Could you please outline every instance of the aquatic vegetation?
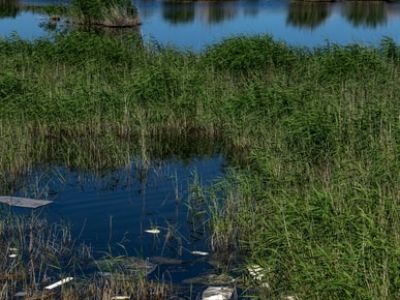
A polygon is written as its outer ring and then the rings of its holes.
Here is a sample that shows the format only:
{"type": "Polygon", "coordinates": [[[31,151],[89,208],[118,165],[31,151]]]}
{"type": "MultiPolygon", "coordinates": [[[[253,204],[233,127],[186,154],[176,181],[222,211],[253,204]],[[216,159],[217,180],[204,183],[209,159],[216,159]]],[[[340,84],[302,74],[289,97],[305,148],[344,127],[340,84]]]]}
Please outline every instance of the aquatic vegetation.
{"type": "Polygon", "coordinates": [[[56,155],[77,166],[92,167],[101,165],[101,153],[112,153],[103,166],[125,161],[123,140],[134,141],[144,157],[151,159],[151,153],[171,137],[178,136],[184,139],[222,139],[232,171],[206,195],[193,188],[192,206],[198,201],[209,201],[210,223],[212,230],[211,248],[225,257],[228,264],[241,265],[251,284],[253,280],[246,267],[257,265],[263,268],[263,295],[270,297],[380,299],[399,299],[398,251],[400,247],[399,198],[397,184],[399,176],[399,104],[400,74],[399,47],[387,39],[377,48],[328,45],[315,49],[293,48],[267,37],[235,38],[214,46],[199,54],[144,44],[139,40],[72,32],[49,41],[44,40],[29,42],[14,39],[0,40],[0,142],[0,163],[2,178],[11,170],[26,169],[45,156],[47,147],[55,147],[51,140],[72,141],[71,149],[86,149],[92,149],[89,155],[77,156],[61,147],[56,155]]]}
{"type": "Polygon", "coordinates": [[[96,261],[91,248],[83,244],[77,245],[70,234],[69,227],[63,224],[50,224],[42,219],[35,216],[19,216],[2,210],[0,224],[0,250],[7,255],[2,255],[0,259],[0,282],[1,290],[0,299],[13,299],[15,295],[25,296],[31,299],[110,299],[121,294],[127,295],[129,299],[164,299],[171,290],[170,286],[165,283],[146,280],[143,274],[136,272],[136,276],[132,277],[133,261],[141,265],[137,268],[142,268],[143,263],[137,258],[108,257],[104,260],[96,261]],[[128,267],[125,263],[123,268],[118,268],[117,274],[109,266],[118,266],[123,261],[132,262],[128,267]],[[110,273],[106,274],[101,272],[105,268],[103,265],[107,266],[110,273]],[[88,268],[92,265],[97,265],[98,269],[88,268]]]}

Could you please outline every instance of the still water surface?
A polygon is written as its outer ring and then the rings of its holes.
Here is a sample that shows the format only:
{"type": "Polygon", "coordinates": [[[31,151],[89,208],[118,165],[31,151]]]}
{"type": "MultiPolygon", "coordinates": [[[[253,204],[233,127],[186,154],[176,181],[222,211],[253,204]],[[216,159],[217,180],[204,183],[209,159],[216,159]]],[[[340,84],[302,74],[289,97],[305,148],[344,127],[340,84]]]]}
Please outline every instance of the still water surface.
{"type": "MultiPolygon", "coordinates": [[[[325,44],[327,40],[339,44],[360,43],[376,45],[385,35],[400,43],[400,3],[380,1],[348,1],[326,2],[311,2],[288,0],[243,0],[216,2],[202,1],[179,3],[157,0],[134,0],[143,23],[140,27],[139,31],[146,41],[152,40],[164,44],[172,45],[177,47],[198,50],[228,37],[237,35],[269,34],[277,39],[285,41],[292,45],[307,46],[314,46],[325,44]]],[[[1,0],[0,5],[0,35],[8,36],[14,32],[25,38],[31,39],[48,35],[50,30],[44,25],[46,17],[38,12],[33,7],[60,3],[56,0],[50,0],[37,2],[28,0],[1,0]]]]}
{"type": "MultiPolygon", "coordinates": [[[[144,258],[162,257],[182,260],[181,264],[161,265],[155,275],[162,277],[167,277],[167,281],[179,284],[186,279],[195,277],[205,273],[213,272],[212,264],[208,260],[192,255],[192,251],[209,251],[209,235],[205,223],[208,217],[206,200],[201,195],[204,190],[224,175],[224,158],[220,154],[193,156],[187,159],[173,158],[153,162],[144,168],[139,158],[126,167],[101,173],[85,170],[78,170],[50,164],[38,167],[18,183],[14,195],[48,199],[55,202],[44,209],[35,211],[53,222],[63,220],[72,227],[72,236],[93,247],[95,257],[100,257],[111,251],[113,255],[126,255],[144,258]],[[146,233],[146,229],[158,228],[161,232],[157,235],[146,233]]],[[[29,214],[30,209],[12,209],[18,213],[29,214]]]]}

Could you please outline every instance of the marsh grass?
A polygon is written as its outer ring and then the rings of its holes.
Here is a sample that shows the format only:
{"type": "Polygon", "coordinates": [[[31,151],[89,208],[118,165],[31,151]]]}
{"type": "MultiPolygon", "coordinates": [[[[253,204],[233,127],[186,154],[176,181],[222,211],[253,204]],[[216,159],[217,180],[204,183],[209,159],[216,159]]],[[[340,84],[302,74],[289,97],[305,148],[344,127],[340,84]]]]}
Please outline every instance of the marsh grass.
{"type": "MultiPolygon", "coordinates": [[[[15,38],[0,41],[0,140],[1,177],[6,178],[5,170],[29,169],[38,160],[43,159],[53,138],[79,144],[86,140],[90,155],[72,159],[74,152],[61,147],[59,156],[68,158],[71,164],[92,166],[101,165],[103,153],[128,153],[113,147],[123,144],[118,139],[136,142],[143,156],[150,160],[152,149],[163,148],[160,144],[177,136],[183,139],[201,140],[222,138],[232,170],[224,182],[218,185],[210,203],[213,250],[222,253],[232,253],[232,259],[241,263],[244,271],[247,264],[262,265],[270,288],[267,296],[279,298],[289,294],[301,298],[399,299],[399,198],[398,189],[399,167],[400,108],[398,99],[400,92],[399,47],[389,40],[384,40],[379,48],[371,48],[355,45],[343,47],[328,44],[316,49],[293,48],[267,37],[237,38],[227,40],[198,54],[144,44],[137,40],[72,32],[57,37],[52,41],[25,42],[15,38]]],[[[113,161],[113,155],[109,155],[106,160],[113,161]]]]}

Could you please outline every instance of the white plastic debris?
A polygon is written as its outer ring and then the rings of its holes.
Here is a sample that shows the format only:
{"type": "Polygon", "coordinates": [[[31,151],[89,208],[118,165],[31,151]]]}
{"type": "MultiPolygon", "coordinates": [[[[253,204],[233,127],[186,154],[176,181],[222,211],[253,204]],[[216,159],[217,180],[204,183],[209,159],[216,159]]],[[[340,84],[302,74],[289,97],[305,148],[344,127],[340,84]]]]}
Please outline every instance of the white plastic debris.
{"type": "Polygon", "coordinates": [[[6,205],[18,207],[35,209],[52,203],[52,201],[44,200],[38,200],[34,199],[17,197],[5,196],[0,196],[0,203],[6,204],[6,205]]]}
{"type": "Polygon", "coordinates": [[[16,258],[17,256],[17,254],[13,253],[15,254],[9,254],[9,258],[16,258]]]}
{"type": "Polygon", "coordinates": [[[247,269],[249,273],[255,280],[262,281],[265,276],[264,271],[264,270],[261,266],[257,265],[251,265],[250,267],[249,265],[247,269]]]}
{"type": "Polygon", "coordinates": [[[12,252],[18,252],[18,248],[9,248],[9,251],[12,252]]]}
{"type": "Polygon", "coordinates": [[[261,282],[261,286],[265,288],[270,288],[270,285],[266,282],[265,281],[265,269],[262,267],[258,265],[252,265],[247,267],[247,269],[251,277],[255,280],[261,282]]]}
{"type": "Polygon", "coordinates": [[[146,233],[153,234],[155,235],[160,233],[160,230],[157,228],[151,228],[153,229],[149,229],[145,230],[146,233]]]}
{"type": "Polygon", "coordinates": [[[229,300],[233,298],[234,293],[234,289],[230,287],[209,287],[203,292],[201,300],[229,300]]]}
{"type": "Polygon", "coordinates": [[[123,300],[130,299],[130,297],[128,296],[115,296],[110,299],[112,300],[123,300]]]}
{"type": "Polygon", "coordinates": [[[73,277],[68,277],[66,278],[61,280],[50,285],[45,287],[46,290],[51,290],[63,285],[73,280],[73,277]]]}
{"type": "Polygon", "coordinates": [[[13,296],[17,298],[20,297],[25,297],[26,296],[26,292],[22,291],[18,292],[13,296]]]}
{"type": "Polygon", "coordinates": [[[201,256],[208,256],[209,254],[208,252],[200,251],[192,251],[191,253],[192,255],[201,256]]]}

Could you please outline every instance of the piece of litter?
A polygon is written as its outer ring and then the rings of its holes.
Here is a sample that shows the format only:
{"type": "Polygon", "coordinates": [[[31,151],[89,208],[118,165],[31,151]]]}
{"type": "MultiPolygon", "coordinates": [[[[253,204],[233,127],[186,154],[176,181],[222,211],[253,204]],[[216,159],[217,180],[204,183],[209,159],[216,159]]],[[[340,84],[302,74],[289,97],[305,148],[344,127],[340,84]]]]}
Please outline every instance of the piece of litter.
{"type": "Polygon", "coordinates": [[[99,272],[97,273],[99,276],[106,277],[111,277],[112,275],[112,273],[110,272],[99,272]]]}
{"type": "Polygon", "coordinates": [[[14,252],[18,252],[18,248],[9,248],[9,251],[14,252]]]}
{"type": "Polygon", "coordinates": [[[25,297],[26,296],[26,292],[22,291],[18,292],[13,296],[16,297],[25,297]]]}
{"type": "Polygon", "coordinates": [[[121,300],[130,299],[130,297],[128,296],[115,296],[110,299],[112,300],[121,300]]]}
{"type": "Polygon", "coordinates": [[[192,251],[191,253],[192,255],[203,256],[208,256],[209,254],[208,252],[200,251],[192,251]]]}
{"type": "Polygon", "coordinates": [[[5,196],[1,196],[0,199],[0,203],[6,204],[10,206],[35,209],[52,203],[52,201],[42,200],[38,200],[26,198],[15,197],[5,196]]]}
{"type": "Polygon", "coordinates": [[[252,265],[247,268],[247,269],[249,273],[255,280],[262,281],[265,276],[264,272],[265,272],[263,268],[261,266],[257,265],[252,265]]]}
{"type": "Polygon", "coordinates": [[[17,254],[11,254],[10,253],[9,258],[16,258],[17,256],[17,254]]]}
{"type": "Polygon", "coordinates": [[[209,287],[203,292],[202,296],[202,300],[229,300],[233,298],[234,293],[234,289],[229,287],[209,287]]]}
{"type": "Polygon", "coordinates": [[[159,234],[160,232],[160,230],[156,228],[151,229],[145,230],[146,233],[153,234],[159,234]]]}
{"type": "Polygon", "coordinates": [[[61,280],[50,285],[45,287],[46,290],[51,290],[60,286],[73,280],[73,277],[68,277],[66,278],[61,280]]]}
{"type": "Polygon", "coordinates": [[[260,285],[262,287],[268,289],[270,289],[270,286],[268,282],[265,282],[265,269],[262,267],[258,265],[252,265],[247,267],[247,269],[251,277],[255,280],[261,282],[260,285]]]}

